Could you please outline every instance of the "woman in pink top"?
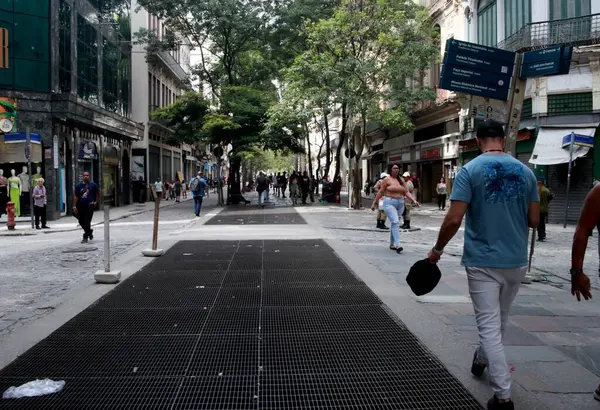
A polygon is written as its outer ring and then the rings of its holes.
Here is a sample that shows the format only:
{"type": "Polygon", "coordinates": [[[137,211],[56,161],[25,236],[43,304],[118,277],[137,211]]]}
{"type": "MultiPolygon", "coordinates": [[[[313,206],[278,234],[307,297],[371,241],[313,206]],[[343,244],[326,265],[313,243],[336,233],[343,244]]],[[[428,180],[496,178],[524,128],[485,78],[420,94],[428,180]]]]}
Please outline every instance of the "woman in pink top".
{"type": "Polygon", "coordinates": [[[33,190],[35,221],[36,229],[50,229],[46,224],[46,208],[47,202],[46,189],[44,185],[45,180],[43,178],[39,178],[36,185],[33,190]],[[40,218],[43,225],[40,228],[40,218]]]}

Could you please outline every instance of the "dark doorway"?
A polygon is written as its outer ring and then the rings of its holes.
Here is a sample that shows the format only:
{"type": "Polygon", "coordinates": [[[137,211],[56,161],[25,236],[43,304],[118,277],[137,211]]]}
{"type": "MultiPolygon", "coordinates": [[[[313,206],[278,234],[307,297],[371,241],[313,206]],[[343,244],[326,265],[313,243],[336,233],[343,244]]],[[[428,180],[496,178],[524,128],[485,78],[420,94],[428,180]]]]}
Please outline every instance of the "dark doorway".
{"type": "Polygon", "coordinates": [[[130,162],[128,150],[124,150],[122,158],[122,193],[121,203],[127,205],[131,203],[130,198],[130,187],[131,183],[130,168],[130,162]]]}

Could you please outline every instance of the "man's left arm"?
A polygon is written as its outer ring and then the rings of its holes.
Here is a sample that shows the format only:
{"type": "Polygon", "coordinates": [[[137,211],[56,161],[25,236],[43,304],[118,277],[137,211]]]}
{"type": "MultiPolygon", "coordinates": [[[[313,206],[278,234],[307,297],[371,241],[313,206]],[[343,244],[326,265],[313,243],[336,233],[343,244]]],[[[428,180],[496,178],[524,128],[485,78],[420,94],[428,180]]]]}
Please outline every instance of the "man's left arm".
{"type": "Polygon", "coordinates": [[[454,185],[451,197],[451,202],[449,210],[441,226],[437,241],[435,245],[429,253],[428,258],[430,262],[437,263],[443,253],[445,247],[458,231],[471,201],[472,195],[470,182],[467,169],[464,169],[457,174],[454,185]]]}

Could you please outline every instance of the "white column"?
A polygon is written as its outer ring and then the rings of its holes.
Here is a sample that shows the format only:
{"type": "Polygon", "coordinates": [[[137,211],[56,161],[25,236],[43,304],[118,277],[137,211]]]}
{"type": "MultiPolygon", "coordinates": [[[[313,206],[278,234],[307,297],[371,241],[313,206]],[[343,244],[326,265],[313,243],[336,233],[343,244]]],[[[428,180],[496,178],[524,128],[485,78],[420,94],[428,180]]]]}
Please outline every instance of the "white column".
{"type": "Polygon", "coordinates": [[[597,56],[595,59],[590,59],[590,65],[592,72],[592,79],[593,101],[593,111],[600,111],[600,60],[597,56]]]}
{"type": "Polygon", "coordinates": [[[497,42],[499,43],[506,38],[505,33],[505,9],[504,4],[505,4],[504,0],[497,0],[496,4],[497,6],[497,42]]]}
{"type": "Polygon", "coordinates": [[[547,78],[539,78],[539,111],[540,115],[547,115],[548,111],[548,83],[547,78]]]}

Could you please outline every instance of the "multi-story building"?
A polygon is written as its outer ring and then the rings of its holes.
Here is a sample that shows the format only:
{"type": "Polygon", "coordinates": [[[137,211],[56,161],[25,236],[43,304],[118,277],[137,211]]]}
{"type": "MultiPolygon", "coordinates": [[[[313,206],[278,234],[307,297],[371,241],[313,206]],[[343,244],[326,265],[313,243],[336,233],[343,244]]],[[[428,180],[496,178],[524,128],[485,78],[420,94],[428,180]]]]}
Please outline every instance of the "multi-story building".
{"type": "MultiPolygon", "coordinates": [[[[556,195],[550,214],[550,221],[563,221],[566,207],[568,156],[558,140],[572,131],[593,134],[600,121],[600,3],[589,0],[572,1],[566,0],[420,0],[420,4],[427,7],[440,33],[440,56],[444,54],[445,41],[450,38],[521,52],[561,44],[575,46],[569,75],[535,78],[527,81],[516,152],[516,157],[531,167],[538,176],[545,177],[550,188],[556,195]]],[[[379,145],[372,146],[366,174],[370,177],[394,162],[402,163],[405,170],[418,173],[422,184],[422,200],[426,202],[434,199],[436,182],[444,175],[451,188],[453,176],[460,166],[479,154],[474,138],[474,131],[478,121],[469,96],[438,89],[440,64],[435,61],[427,72],[418,74],[414,80],[417,86],[425,85],[435,88],[437,100],[424,102],[413,111],[414,131],[405,135],[394,136],[394,130],[383,130],[373,127],[371,138],[373,144],[380,144],[383,138],[383,158],[376,159],[381,154],[379,145]]],[[[576,149],[570,197],[568,220],[573,223],[577,220],[583,200],[590,188],[593,179],[600,179],[600,146],[593,149],[581,147],[576,149]]]]}
{"type": "MultiPolygon", "coordinates": [[[[568,222],[574,223],[578,220],[583,202],[592,185],[593,179],[600,179],[600,144],[596,141],[593,148],[578,147],[575,151],[570,190],[568,194],[570,205],[567,212],[567,181],[569,154],[568,149],[562,148],[561,139],[572,132],[596,136],[600,119],[600,2],[589,0],[484,0],[463,2],[463,18],[466,22],[463,34],[466,40],[518,52],[524,52],[560,44],[573,45],[574,49],[569,75],[564,75],[529,79],[527,83],[516,152],[517,158],[531,167],[537,175],[546,179],[548,187],[557,195],[551,205],[549,220],[563,223],[566,213],[568,222]]],[[[472,140],[461,141],[462,159],[464,163],[477,154],[472,140]]]]}
{"type": "MultiPolygon", "coordinates": [[[[29,213],[29,194],[33,178],[45,177],[48,196],[47,213],[50,220],[70,212],[74,186],[81,178],[83,171],[89,171],[93,180],[102,187],[103,202],[116,206],[130,202],[130,169],[131,144],[142,136],[142,129],[131,118],[132,107],[131,90],[131,61],[129,13],[130,7],[128,0],[115,1],[99,0],[27,0],[1,3],[0,40],[1,47],[0,70],[0,95],[2,132],[0,136],[0,168],[7,177],[13,172],[19,177],[22,193],[10,198],[19,203],[21,217],[29,213]],[[31,151],[32,175],[28,175],[25,153],[25,130],[30,130],[32,137],[31,151]]],[[[6,198],[6,193],[1,191],[0,196],[6,198]]]]}
{"type": "MultiPolygon", "coordinates": [[[[139,186],[139,181],[144,180],[144,187],[160,178],[164,181],[189,180],[199,169],[204,167],[203,157],[204,153],[203,147],[193,147],[186,144],[166,144],[172,131],[161,123],[153,120],[151,114],[157,109],[175,103],[185,91],[189,91],[190,59],[190,43],[185,41],[170,51],[160,51],[148,56],[144,44],[134,45],[132,52],[132,66],[135,73],[132,82],[132,93],[136,103],[132,110],[133,119],[144,126],[143,138],[133,144],[133,159],[136,168],[133,177],[136,181],[136,193],[139,186]]],[[[132,0],[132,29],[134,33],[142,29],[154,31],[159,39],[168,34],[169,29],[162,20],[152,15],[142,8],[137,8],[137,0],[132,0]]]]}

